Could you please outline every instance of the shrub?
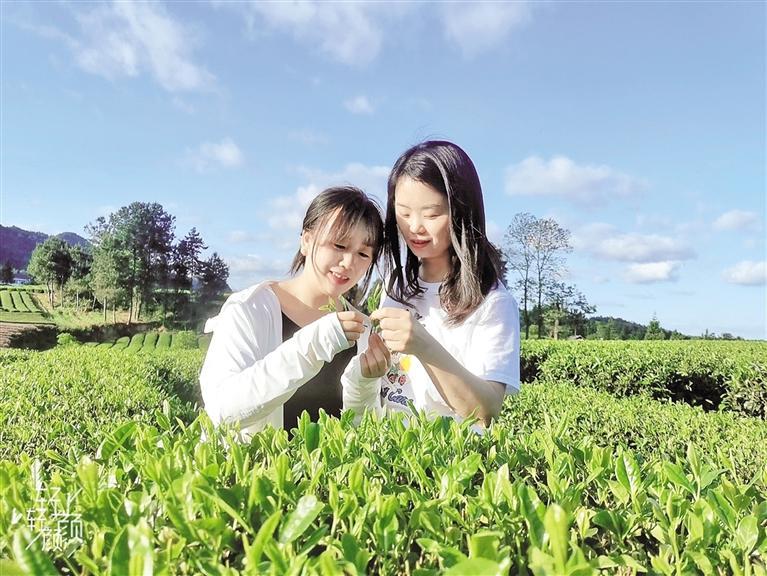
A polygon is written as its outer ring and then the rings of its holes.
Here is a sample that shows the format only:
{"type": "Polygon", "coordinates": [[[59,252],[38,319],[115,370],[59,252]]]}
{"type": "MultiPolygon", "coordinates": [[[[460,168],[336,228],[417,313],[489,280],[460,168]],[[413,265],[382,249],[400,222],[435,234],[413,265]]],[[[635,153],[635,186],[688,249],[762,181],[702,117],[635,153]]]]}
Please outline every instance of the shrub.
{"type": "Polygon", "coordinates": [[[187,330],[185,331],[180,331],[173,334],[171,345],[172,349],[198,349],[196,334],[193,331],[187,330]]]}
{"type": "Polygon", "coordinates": [[[57,342],[58,346],[64,346],[79,345],[80,343],[73,335],[69,333],[64,332],[57,335],[57,342]]]}

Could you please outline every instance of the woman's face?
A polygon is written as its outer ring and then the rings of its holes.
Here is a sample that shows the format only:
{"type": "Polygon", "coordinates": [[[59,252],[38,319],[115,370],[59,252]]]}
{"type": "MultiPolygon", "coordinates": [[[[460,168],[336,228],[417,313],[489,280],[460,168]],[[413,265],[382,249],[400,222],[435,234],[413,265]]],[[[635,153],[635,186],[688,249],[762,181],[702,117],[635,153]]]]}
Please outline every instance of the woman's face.
{"type": "Polygon", "coordinates": [[[373,247],[367,244],[368,233],[364,225],[359,223],[344,239],[333,234],[335,214],[327,224],[322,226],[318,233],[314,231],[304,231],[301,238],[301,250],[308,261],[304,268],[315,276],[314,280],[322,292],[336,298],[351,289],[364,277],[372,263],[373,247]]]}
{"type": "Polygon", "coordinates": [[[398,227],[410,250],[421,260],[428,260],[449,262],[450,234],[450,218],[447,201],[447,197],[429,185],[403,175],[397,182],[395,189],[395,210],[398,227]]]}

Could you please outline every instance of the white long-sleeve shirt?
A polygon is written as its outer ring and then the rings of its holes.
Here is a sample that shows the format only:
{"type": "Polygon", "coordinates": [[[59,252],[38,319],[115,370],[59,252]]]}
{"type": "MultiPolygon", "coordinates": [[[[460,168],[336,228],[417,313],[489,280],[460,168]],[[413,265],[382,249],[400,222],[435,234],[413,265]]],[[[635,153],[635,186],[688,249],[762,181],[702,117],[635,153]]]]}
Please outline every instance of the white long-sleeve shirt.
{"type": "MultiPolygon", "coordinates": [[[[297,389],[316,375],[325,363],[330,361],[336,353],[350,347],[336,314],[328,314],[300,329],[288,340],[282,343],[282,320],[280,303],[267,281],[230,295],[217,316],[206,323],[205,331],[214,333],[200,375],[200,384],[206,411],[214,424],[239,422],[244,439],[269,425],[279,428],[283,427],[283,406],[297,389]]],[[[356,357],[346,370],[351,374],[355,364],[359,370],[359,361],[356,357]]],[[[358,344],[366,349],[367,335],[358,344]]]]}

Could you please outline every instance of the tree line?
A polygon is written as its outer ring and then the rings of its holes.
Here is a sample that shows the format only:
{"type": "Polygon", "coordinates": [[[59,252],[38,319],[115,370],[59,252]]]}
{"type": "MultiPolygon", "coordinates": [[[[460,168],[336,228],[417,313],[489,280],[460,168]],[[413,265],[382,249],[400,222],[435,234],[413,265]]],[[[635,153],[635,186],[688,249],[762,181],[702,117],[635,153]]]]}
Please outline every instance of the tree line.
{"type": "MultiPolygon", "coordinates": [[[[60,305],[67,300],[78,310],[88,302],[91,309],[101,306],[106,321],[108,310],[127,310],[129,323],[147,312],[159,312],[163,319],[183,317],[194,298],[210,301],[227,290],[228,267],[215,251],[207,260],[201,257],[207,247],[195,227],[179,240],[175,241],[175,218],[158,203],[135,202],[86,226],[92,247],[71,246],[59,238],[52,237],[35,247],[28,268],[29,274],[46,287],[50,307],[55,308],[57,291],[60,305]]],[[[647,326],[613,318],[589,317],[596,309],[576,286],[565,281],[567,274],[566,256],[571,252],[570,233],[552,218],[539,218],[529,213],[517,213],[507,228],[501,250],[504,257],[504,271],[510,275],[510,287],[519,296],[521,328],[526,338],[567,337],[610,339],[679,339],[688,337],[678,332],[663,329],[655,316],[647,326]]]]}
{"type": "Polygon", "coordinates": [[[572,250],[569,231],[561,226],[552,218],[539,218],[527,212],[516,214],[507,229],[504,238],[503,251],[508,269],[514,278],[510,286],[519,296],[521,307],[521,326],[526,338],[530,338],[532,331],[537,338],[550,337],[556,339],[564,335],[569,337],[595,339],[634,339],[645,340],[684,339],[689,337],[678,332],[663,329],[655,315],[647,326],[619,319],[587,316],[596,312],[596,307],[590,304],[585,296],[575,285],[566,283],[567,272],[566,257],[572,250]]]}
{"type": "Polygon", "coordinates": [[[33,252],[27,270],[35,281],[46,286],[49,305],[55,308],[57,291],[60,307],[68,299],[77,310],[88,305],[94,310],[99,304],[107,321],[107,311],[111,308],[114,321],[116,309],[128,310],[128,323],[139,320],[142,314],[160,312],[164,322],[170,316],[176,319],[182,318],[195,298],[207,300],[214,298],[227,290],[228,266],[215,252],[205,260],[201,255],[207,248],[197,229],[193,228],[177,242],[175,236],[175,218],[158,203],[134,202],[105,217],[100,217],[85,228],[91,244],[90,248],[71,246],[59,238],[52,237],[37,246],[33,252]]]}

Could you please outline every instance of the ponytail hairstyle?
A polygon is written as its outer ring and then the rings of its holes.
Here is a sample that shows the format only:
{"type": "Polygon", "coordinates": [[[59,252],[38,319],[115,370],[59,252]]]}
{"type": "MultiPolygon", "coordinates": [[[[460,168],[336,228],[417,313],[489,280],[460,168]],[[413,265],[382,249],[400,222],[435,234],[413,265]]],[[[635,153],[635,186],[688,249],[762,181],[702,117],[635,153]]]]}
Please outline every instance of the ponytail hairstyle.
{"type": "MultiPolygon", "coordinates": [[[[321,238],[326,234],[339,241],[346,238],[356,226],[362,224],[367,233],[365,243],[372,248],[371,265],[361,282],[361,294],[365,293],[376,264],[381,254],[383,246],[383,225],[380,209],[376,201],[368,196],[360,189],[351,186],[329,187],[314,198],[307,209],[302,226],[302,232],[313,232],[316,238],[321,238]]],[[[306,265],[306,258],[299,248],[291,265],[290,274],[294,275],[306,265]]],[[[314,250],[310,256],[313,262],[314,250]]]]}
{"type": "Polygon", "coordinates": [[[440,302],[448,316],[447,323],[452,326],[459,325],[482,303],[488,292],[502,280],[501,254],[487,238],[482,190],[475,167],[468,155],[458,145],[445,141],[426,141],[406,150],[395,163],[388,180],[387,208],[384,229],[384,249],[387,275],[389,279],[387,291],[392,298],[403,304],[425,292],[418,284],[419,261],[413,252],[407,247],[404,271],[401,263],[400,242],[395,210],[395,192],[398,181],[404,176],[430,186],[446,196],[450,224],[449,271],[440,288],[440,302]]]}

